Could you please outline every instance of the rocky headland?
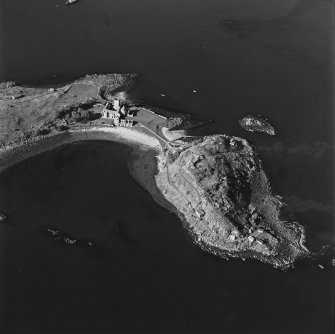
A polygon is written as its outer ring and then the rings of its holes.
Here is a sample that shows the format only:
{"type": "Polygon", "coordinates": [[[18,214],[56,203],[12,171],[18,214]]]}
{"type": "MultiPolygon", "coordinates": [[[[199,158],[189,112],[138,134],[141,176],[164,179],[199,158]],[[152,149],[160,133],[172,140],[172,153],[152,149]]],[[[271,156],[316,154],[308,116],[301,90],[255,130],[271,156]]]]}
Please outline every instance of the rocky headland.
{"type": "MultiPolygon", "coordinates": [[[[256,258],[277,267],[286,268],[292,265],[296,259],[306,256],[309,252],[304,245],[305,237],[304,228],[296,222],[290,222],[281,217],[280,210],[283,204],[280,197],[273,195],[259,157],[250,144],[244,139],[222,135],[215,135],[200,137],[187,136],[182,130],[183,126],[189,129],[192,123],[189,116],[181,114],[176,115],[146,106],[133,103],[127,94],[127,90],[134,85],[135,75],[113,74],[109,75],[91,75],[59,88],[29,88],[20,86],[13,82],[1,83],[0,91],[0,170],[32,155],[37,154],[68,142],[99,139],[119,141],[129,144],[134,148],[129,164],[130,172],[143,187],[148,190],[159,204],[176,213],[196,244],[208,252],[224,257],[256,258]],[[134,113],[134,126],[127,128],[116,126],[113,122],[102,118],[104,106],[117,98],[122,100],[125,106],[134,113]]],[[[55,228],[49,228],[48,233],[57,240],[73,240],[55,228]]]]}
{"type": "Polygon", "coordinates": [[[280,216],[280,209],[283,204],[280,197],[272,194],[269,182],[264,172],[260,159],[246,140],[240,138],[221,135],[214,135],[201,138],[181,139],[168,143],[166,149],[160,154],[156,182],[163,195],[176,209],[183,218],[184,225],[192,234],[195,242],[205,249],[223,257],[231,257],[256,258],[282,268],[289,266],[299,257],[306,255],[308,251],[304,245],[304,229],[296,222],[284,221],[280,216]]]}

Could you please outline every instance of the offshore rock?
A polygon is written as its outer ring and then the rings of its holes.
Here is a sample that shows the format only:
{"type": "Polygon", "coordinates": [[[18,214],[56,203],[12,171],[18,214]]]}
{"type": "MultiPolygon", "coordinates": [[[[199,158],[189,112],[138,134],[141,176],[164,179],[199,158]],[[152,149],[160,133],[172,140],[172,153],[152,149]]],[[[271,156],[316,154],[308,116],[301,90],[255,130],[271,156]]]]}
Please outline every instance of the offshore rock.
{"type": "Polygon", "coordinates": [[[78,2],[78,0],[68,0],[64,3],[67,5],[69,5],[74,4],[78,2]]]}
{"type": "Polygon", "coordinates": [[[280,219],[280,209],[283,204],[280,197],[272,195],[270,185],[259,160],[252,148],[244,139],[222,135],[214,135],[195,139],[186,138],[168,143],[158,162],[159,171],[156,177],[156,183],[167,201],[173,204],[185,227],[191,234],[195,242],[209,252],[225,257],[256,258],[264,262],[270,263],[276,267],[287,268],[298,258],[304,256],[309,253],[304,244],[304,228],[296,222],[288,222],[280,219]]]}
{"type": "Polygon", "coordinates": [[[77,240],[68,234],[57,229],[52,227],[48,227],[46,230],[46,231],[55,241],[59,241],[65,244],[72,245],[74,245],[77,241],[77,240]]]}
{"type": "Polygon", "coordinates": [[[276,134],[276,130],[275,129],[270,123],[259,116],[255,116],[249,115],[239,120],[239,122],[240,126],[244,129],[250,132],[258,132],[265,133],[270,135],[274,135],[276,134]]]}
{"type": "Polygon", "coordinates": [[[7,218],[5,214],[0,212],[0,224],[5,224],[7,222],[7,218]]]}

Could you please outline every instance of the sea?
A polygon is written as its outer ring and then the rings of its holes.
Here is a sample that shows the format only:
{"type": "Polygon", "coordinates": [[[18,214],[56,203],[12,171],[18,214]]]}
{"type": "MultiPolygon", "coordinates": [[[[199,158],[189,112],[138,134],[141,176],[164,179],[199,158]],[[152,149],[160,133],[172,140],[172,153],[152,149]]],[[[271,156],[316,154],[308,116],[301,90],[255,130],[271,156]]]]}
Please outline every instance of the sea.
{"type": "Polygon", "coordinates": [[[278,333],[321,334],[334,332],[334,206],[333,29],[333,0],[81,0],[67,7],[64,0],[0,0],[0,80],[15,80],[25,85],[55,87],[89,73],[140,73],[139,86],[128,94],[133,100],[189,114],[195,119],[209,122],[191,131],[195,135],[219,133],[243,137],[250,141],[260,155],[274,193],[280,195],[286,203],[283,218],[296,220],[306,228],[308,247],[315,253],[311,258],[297,261],[293,269],[283,271],[254,260],[222,259],[203,251],[193,243],[176,216],[155,203],[149,194],[131,177],[126,164],[131,148],[123,144],[104,141],[86,141],[65,145],[23,161],[0,173],[0,208],[8,217],[8,223],[0,225],[0,331],[5,334],[75,334],[140,333],[193,334],[278,333]],[[279,132],[276,136],[245,132],[237,121],[248,114],[259,114],[267,118],[279,132]],[[77,240],[75,244],[65,244],[47,232],[47,228],[56,229],[77,240]]]}

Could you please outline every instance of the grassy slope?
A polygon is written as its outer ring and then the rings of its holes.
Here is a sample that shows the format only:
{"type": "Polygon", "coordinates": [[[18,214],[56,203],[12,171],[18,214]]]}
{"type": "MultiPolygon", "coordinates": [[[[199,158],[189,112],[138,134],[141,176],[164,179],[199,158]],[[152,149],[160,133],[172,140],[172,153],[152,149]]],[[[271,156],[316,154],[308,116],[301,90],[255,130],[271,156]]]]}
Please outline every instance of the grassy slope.
{"type": "Polygon", "coordinates": [[[33,134],[47,123],[52,121],[56,118],[57,110],[67,106],[75,105],[90,98],[101,101],[100,93],[111,93],[118,90],[129,88],[132,84],[135,75],[131,74],[111,74],[109,75],[93,75],[87,76],[52,92],[45,88],[32,88],[16,85],[12,83],[4,83],[0,84],[0,147],[21,140],[26,136],[33,134]],[[11,96],[16,96],[16,99],[12,99],[11,96]]]}

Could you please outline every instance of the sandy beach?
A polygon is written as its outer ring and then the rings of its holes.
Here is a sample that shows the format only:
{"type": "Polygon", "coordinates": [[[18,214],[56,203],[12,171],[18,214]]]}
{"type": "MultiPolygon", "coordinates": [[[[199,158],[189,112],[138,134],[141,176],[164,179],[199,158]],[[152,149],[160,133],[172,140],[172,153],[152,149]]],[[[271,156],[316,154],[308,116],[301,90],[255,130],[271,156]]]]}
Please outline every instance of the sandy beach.
{"type": "Polygon", "coordinates": [[[159,141],[155,138],[140,132],[133,129],[108,127],[93,127],[85,129],[76,129],[65,132],[61,132],[53,133],[49,135],[41,137],[32,141],[28,141],[23,145],[6,147],[0,151],[0,171],[30,157],[47,151],[62,145],[79,141],[94,140],[109,140],[126,144],[132,146],[139,146],[143,148],[148,148],[156,150],[160,150],[161,148],[159,141]]]}
{"type": "MultiPolygon", "coordinates": [[[[147,146],[152,148],[159,149],[161,148],[159,141],[155,138],[138,131],[122,127],[94,127],[79,131],[87,133],[96,132],[106,133],[112,135],[111,140],[131,143],[135,143],[139,145],[147,146]]],[[[74,133],[77,131],[73,131],[74,133]]]]}

